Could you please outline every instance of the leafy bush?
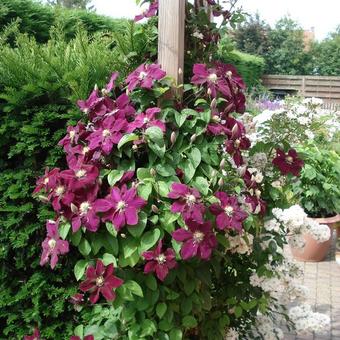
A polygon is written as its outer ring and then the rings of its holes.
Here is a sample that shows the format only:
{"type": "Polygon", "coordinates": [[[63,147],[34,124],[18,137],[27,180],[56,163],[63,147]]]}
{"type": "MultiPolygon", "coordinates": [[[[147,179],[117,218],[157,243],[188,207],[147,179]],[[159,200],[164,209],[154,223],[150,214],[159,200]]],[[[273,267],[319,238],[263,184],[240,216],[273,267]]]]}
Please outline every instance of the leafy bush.
{"type": "MultiPolygon", "coordinates": [[[[112,69],[117,68],[121,70],[123,75],[136,63],[140,63],[145,53],[143,49],[137,50],[128,57],[122,56],[120,49],[109,49],[114,37],[99,35],[90,38],[84,30],[78,30],[74,39],[68,42],[62,30],[55,28],[51,30],[51,38],[47,44],[38,44],[34,39],[18,33],[16,27],[9,27],[2,37],[0,48],[0,112],[1,116],[0,131],[0,208],[1,212],[0,255],[1,261],[0,282],[1,286],[0,299],[0,322],[3,326],[0,332],[0,338],[19,338],[28,333],[28,325],[42,325],[42,332],[45,338],[64,339],[69,332],[72,321],[67,297],[74,291],[71,276],[73,265],[78,255],[71,256],[65,265],[68,269],[64,271],[57,270],[56,275],[50,275],[37,261],[41,251],[36,247],[43,239],[44,220],[52,215],[31,198],[36,178],[43,166],[62,165],[61,150],[54,147],[65,131],[65,124],[76,121],[80,116],[74,105],[75,99],[86,95],[95,83],[101,86],[112,69]],[[15,49],[5,43],[7,35],[11,38],[15,37],[15,49]]],[[[149,38],[145,36],[143,27],[127,24],[126,31],[131,31],[130,44],[144,49],[149,38]],[[137,35],[140,45],[136,43],[137,35]]]]}
{"type": "Polygon", "coordinates": [[[335,151],[324,149],[315,145],[305,147],[301,150],[304,154],[305,164],[300,177],[293,186],[293,191],[302,206],[308,213],[312,217],[329,217],[340,213],[340,191],[339,187],[340,169],[340,156],[335,151]]]}
{"type": "Polygon", "coordinates": [[[50,29],[59,22],[64,28],[65,35],[69,40],[75,36],[77,26],[81,23],[90,34],[101,31],[116,31],[122,29],[125,20],[117,20],[96,14],[96,13],[84,10],[75,10],[60,8],[55,8],[51,6],[45,5],[33,0],[2,0],[0,4],[0,27],[4,27],[19,18],[20,26],[20,31],[35,37],[38,42],[48,42],[50,29]]]}

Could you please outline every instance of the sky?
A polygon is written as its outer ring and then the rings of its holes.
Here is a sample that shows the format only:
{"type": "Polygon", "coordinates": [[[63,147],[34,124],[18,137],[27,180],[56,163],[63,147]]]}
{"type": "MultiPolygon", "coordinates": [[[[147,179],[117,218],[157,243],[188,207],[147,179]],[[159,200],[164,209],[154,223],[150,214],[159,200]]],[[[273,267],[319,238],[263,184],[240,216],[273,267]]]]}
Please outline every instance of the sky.
{"type": "MultiPolygon", "coordinates": [[[[309,30],[314,27],[317,40],[325,38],[329,32],[334,31],[340,23],[340,0],[322,0],[324,1],[311,0],[239,0],[239,5],[248,13],[254,13],[258,11],[261,17],[270,24],[274,25],[276,21],[288,13],[294,20],[298,21],[303,28],[309,30]]],[[[97,13],[102,14],[116,18],[132,18],[141,11],[136,5],[134,0],[93,0],[92,3],[95,6],[97,13]]]]}

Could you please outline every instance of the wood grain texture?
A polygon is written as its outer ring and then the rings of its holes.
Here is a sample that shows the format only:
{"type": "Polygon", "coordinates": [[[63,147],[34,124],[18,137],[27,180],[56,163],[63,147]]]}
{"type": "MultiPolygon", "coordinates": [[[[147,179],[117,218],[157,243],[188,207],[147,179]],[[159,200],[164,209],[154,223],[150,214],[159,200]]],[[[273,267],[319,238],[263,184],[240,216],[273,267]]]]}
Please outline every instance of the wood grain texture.
{"type": "Polygon", "coordinates": [[[184,44],[185,28],[185,4],[186,0],[159,0],[159,20],[158,57],[158,61],[161,65],[162,69],[166,71],[167,74],[175,79],[176,86],[183,83],[184,59],[185,48],[184,44]]]}

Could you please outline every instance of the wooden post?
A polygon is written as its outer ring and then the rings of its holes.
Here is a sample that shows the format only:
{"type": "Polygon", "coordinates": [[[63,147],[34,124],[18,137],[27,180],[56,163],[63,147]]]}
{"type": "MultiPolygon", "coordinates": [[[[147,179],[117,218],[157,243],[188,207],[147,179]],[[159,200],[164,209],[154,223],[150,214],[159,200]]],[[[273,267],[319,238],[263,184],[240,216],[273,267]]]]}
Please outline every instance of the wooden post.
{"type": "Polygon", "coordinates": [[[176,86],[183,83],[184,55],[185,22],[185,4],[186,0],[159,0],[159,20],[158,57],[158,61],[162,68],[167,74],[175,79],[176,86]]]}

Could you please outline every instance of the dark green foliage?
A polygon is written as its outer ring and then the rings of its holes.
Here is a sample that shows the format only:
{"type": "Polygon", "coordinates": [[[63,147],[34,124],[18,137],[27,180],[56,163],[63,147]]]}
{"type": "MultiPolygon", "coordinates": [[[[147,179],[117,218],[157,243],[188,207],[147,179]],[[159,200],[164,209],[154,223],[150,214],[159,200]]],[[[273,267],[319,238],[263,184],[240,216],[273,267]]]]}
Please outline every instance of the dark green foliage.
{"type": "MultiPolygon", "coordinates": [[[[0,46],[0,195],[0,325],[0,339],[22,339],[23,335],[31,333],[31,327],[39,325],[45,339],[67,339],[73,325],[71,307],[66,298],[75,290],[73,267],[78,255],[72,253],[61,260],[61,264],[53,272],[49,267],[41,268],[39,264],[41,250],[39,245],[45,237],[45,220],[52,217],[50,211],[31,198],[36,178],[42,175],[45,166],[62,166],[62,150],[55,146],[65,133],[66,123],[75,122],[81,117],[75,105],[77,99],[86,97],[95,83],[102,87],[111,71],[118,70],[125,76],[129,69],[142,62],[141,58],[148,45],[148,39],[143,32],[148,29],[128,24],[125,29],[131,33],[131,41],[138,35],[141,46],[130,41],[131,44],[139,48],[132,56],[122,56],[119,49],[110,49],[109,46],[117,44],[113,37],[100,35],[89,38],[84,31],[79,30],[73,40],[67,41],[60,29],[53,29],[49,43],[40,45],[30,38],[17,32],[15,27],[10,27],[2,38],[0,46]],[[4,42],[6,34],[15,36],[16,48],[12,48],[4,42]]],[[[128,44],[128,37],[124,43],[128,44]]]]}
{"type": "Polygon", "coordinates": [[[63,6],[67,8],[86,9],[92,9],[93,7],[91,4],[92,0],[48,0],[48,3],[55,6],[63,6]]]}
{"type": "Polygon", "coordinates": [[[59,22],[64,28],[66,37],[70,39],[75,35],[77,27],[80,23],[84,25],[89,33],[94,33],[100,31],[116,31],[122,27],[124,20],[117,20],[95,14],[96,13],[83,10],[76,10],[67,9],[45,5],[33,0],[1,0],[0,5],[0,27],[4,27],[13,21],[19,19],[21,32],[27,33],[34,36],[38,42],[46,42],[49,38],[49,33],[52,26],[59,22]]]}

